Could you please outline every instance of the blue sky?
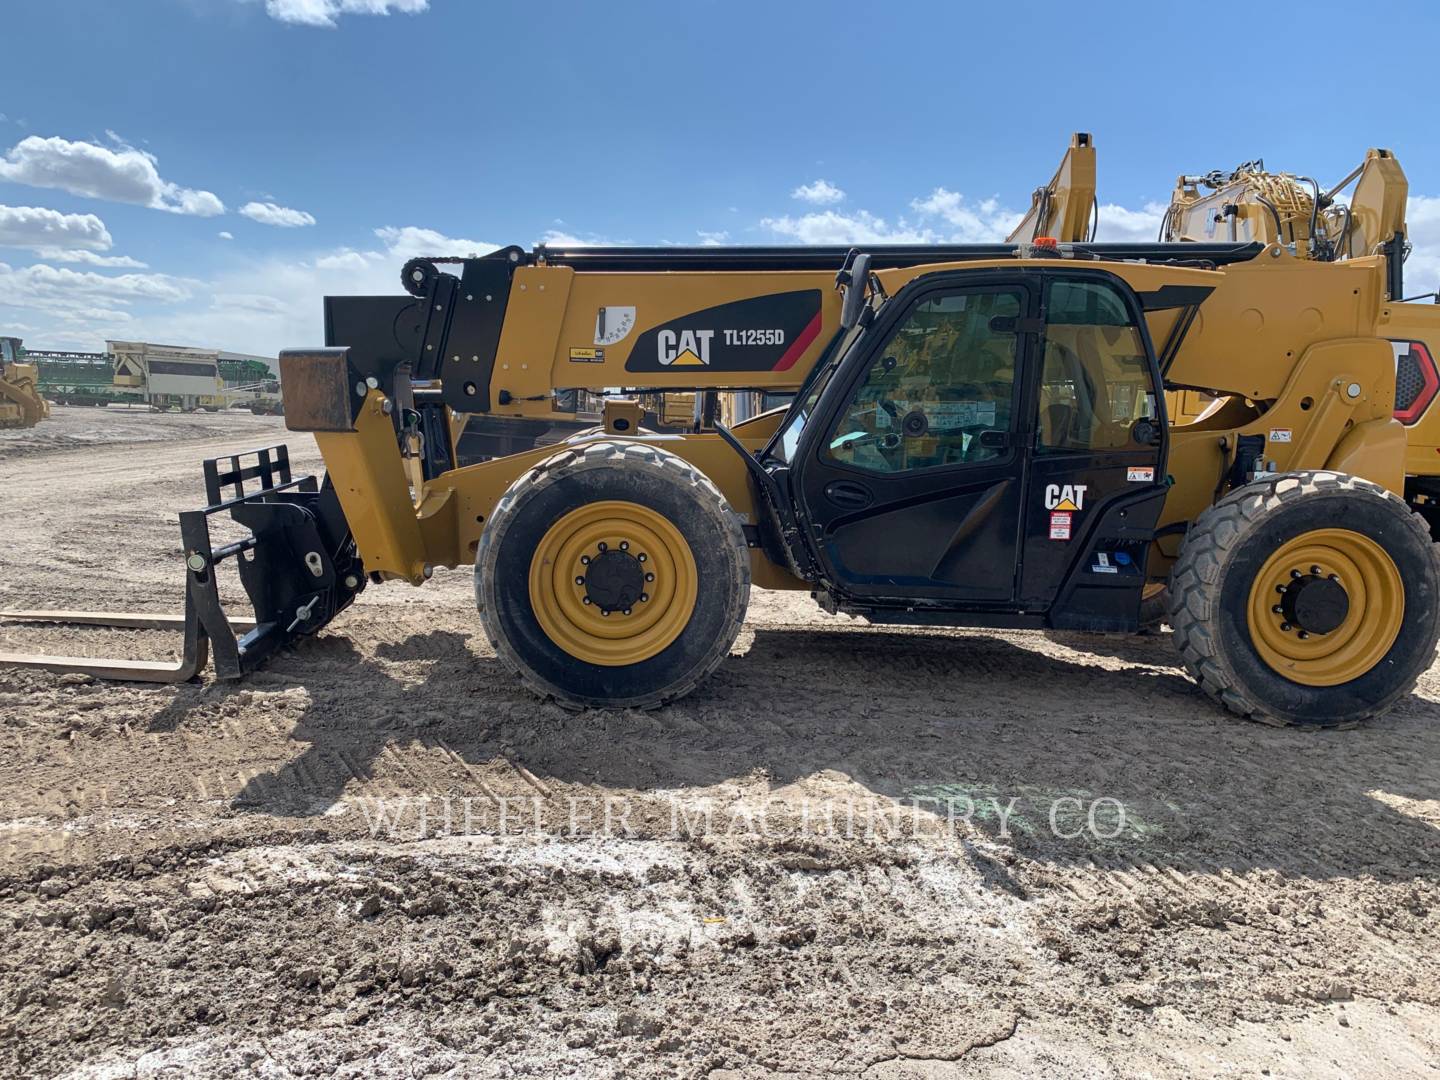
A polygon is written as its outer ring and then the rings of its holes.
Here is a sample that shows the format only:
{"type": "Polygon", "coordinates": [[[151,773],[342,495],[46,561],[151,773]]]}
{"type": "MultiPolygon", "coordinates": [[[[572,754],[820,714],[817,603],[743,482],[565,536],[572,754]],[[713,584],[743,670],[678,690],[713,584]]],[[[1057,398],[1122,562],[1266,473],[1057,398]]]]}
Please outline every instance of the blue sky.
{"type": "Polygon", "coordinates": [[[97,348],[114,336],[262,352],[321,340],[319,298],[328,292],[398,291],[398,267],[407,255],[563,237],[611,243],[768,243],[999,238],[1053,169],[1073,130],[1094,132],[1099,152],[1102,238],[1150,237],[1177,173],[1227,169],[1250,157],[1333,184],[1376,145],[1395,149],[1411,180],[1412,290],[1440,283],[1440,144],[1434,137],[1433,53],[1440,40],[1440,6],[1425,2],[1380,9],[1315,1],[1267,24],[1263,5],[1240,15],[1152,3],[720,3],[505,3],[475,0],[4,0],[0,39],[0,333],[20,333],[32,346],[97,348]]]}

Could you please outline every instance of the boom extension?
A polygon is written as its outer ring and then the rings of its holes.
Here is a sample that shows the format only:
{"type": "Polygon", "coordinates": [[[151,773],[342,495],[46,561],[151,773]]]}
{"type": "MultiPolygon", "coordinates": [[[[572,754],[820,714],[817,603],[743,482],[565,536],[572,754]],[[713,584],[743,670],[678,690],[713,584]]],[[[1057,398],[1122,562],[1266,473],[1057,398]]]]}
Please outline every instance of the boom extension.
{"type": "Polygon", "coordinates": [[[1033,243],[1038,236],[1051,237],[1062,243],[1093,241],[1098,223],[1098,204],[1096,198],[1096,156],[1091,134],[1076,132],[1052,180],[1032,193],[1032,207],[1006,239],[1007,243],[1033,243]]]}
{"type": "Polygon", "coordinates": [[[181,683],[199,674],[212,656],[217,679],[239,679],[287,643],[319,631],[364,588],[365,578],[331,485],[320,486],[312,475],[293,477],[287,447],[280,445],[203,462],[208,505],[179,514],[186,569],[186,596],[183,615],[45,610],[0,612],[0,621],[127,628],[181,629],[181,658],[175,662],[0,652],[0,664],[86,674],[102,678],[151,683],[181,683]],[[215,578],[218,565],[232,558],[255,611],[253,618],[230,618],[224,612],[215,578]],[[212,542],[208,518],[223,511],[249,530],[247,537],[217,546],[212,542]],[[259,485],[247,493],[249,481],[259,485]]]}

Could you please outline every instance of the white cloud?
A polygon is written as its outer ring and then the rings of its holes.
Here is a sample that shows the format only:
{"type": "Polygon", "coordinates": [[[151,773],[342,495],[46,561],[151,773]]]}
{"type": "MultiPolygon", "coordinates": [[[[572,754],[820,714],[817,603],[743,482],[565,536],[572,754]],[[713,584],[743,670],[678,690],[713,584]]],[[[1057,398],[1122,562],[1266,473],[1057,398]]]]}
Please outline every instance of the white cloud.
{"type": "Polygon", "coordinates": [[[792,198],[818,205],[832,205],[843,201],[846,197],[845,192],[837,186],[824,179],[818,179],[812,183],[799,186],[790,193],[792,198]]]}
{"type": "Polygon", "coordinates": [[[1133,210],[1114,204],[1099,205],[1096,242],[1153,242],[1157,240],[1161,222],[1168,204],[1152,201],[1145,204],[1143,210],[1133,210]]]}
{"type": "Polygon", "coordinates": [[[307,212],[281,206],[273,202],[260,202],[252,201],[241,207],[238,212],[243,216],[262,224],[287,228],[313,226],[317,220],[307,212]]]}
{"type": "MultiPolygon", "coordinates": [[[[782,239],[803,244],[828,245],[861,244],[960,244],[1001,242],[1024,216],[1020,211],[1005,206],[997,196],[974,200],[959,192],[938,186],[925,196],[910,200],[908,214],[892,220],[863,209],[845,212],[832,209],[761,219],[760,226],[782,239]]],[[[1154,241],[1165,209],[1164,203],[1150,202],[1137,211],[1111,203],[1100,207],[1098,240],[1108,242],[1154,241]]],[[[1437,240],[1440,240],[1440,200],[1436,200],[1437,240]]]]}
{"type": "Polygon", "coordinates": [[[228,231],[221,231],[217,234],[220,239],[229,241],[234,239],[233,234],[228,231]]]}
{"type": "Polygon", "coordinates": [[[463,256],[475,254],[485,254],[502,246],[489,242],[452,238],[433,230],[412,226],[400,227],[386,226],[375,230],[375,235],[386,244],[389,256],[406,258],[424,255],[437,256],[463,256]]]}
{"type": "Polygon", "coordinates": [[[793,217],[788,215],[762,219],[759,225],[785,240],[804,245],[889,244],[935,242],[930,232],[915,229],[902,220],[893,225],[863,209],[847,214],[826,210],[793,217]]]}
{"type": "Polygon", "coordinates": [[[427,11],[429,0],[265,0],[266,11],[271,17],[286,23],[318,27],[333,28],[339,16],[352,14],[385,15],[392,13],[415,14],[427,11]]]}
{"type": "MultiPolygon", "coordinates": [[[[102,348],[105,337],[120,336],[273,355],[283,348],[320,344],[324,339],[322,299],[328,295],[399,295],[399,270],[405,259],[419,255],[465,255],[489,253],[499,245],[454,237],[416,226],[377,228],[374,248],[321,251],[307,258],[287,254],[247,259],[231,266],[204,284],[154,275],[128,275],[156,278],[153,298],[143,297],[144,287],[134,282],[119,286],[90,281],[53,287],[21,277],[26,271],[0,271],[0,324],[10,325],[7,306],[40,312],[22,321],[43,327],[33,335],[36,343],[87,349],[102,348]]],[[[104,283],[121,280],[88,274],[104,283]]]]}
{"type": "Polygon", "coordinates": [[[147,264],[128,256],[115,256],[98,254],[90,250],[80,249],[71,250],[41,247],[34,250],[37,256],[44,261],[75,263],[106,268],[146,269],[147,264]]]}
{"type": "Polygon", "coordinates": [[[112,238],[102,220],[94,214],[66,214],[49,208],[33,207],[16,207],[0,205],[0,247],[9,247],[31,251],[43,261],[81,263],[97,267],[143,269],[145,264],[128,256],[101,254],[112,246],[112,238]]]}
{"type": "Polygon", "coordinates": [[[213,297],[213,307],[217,309],[267,314],[283,313],[286,309],[285,301],[266,294],[240,293],[216,293],[213,297]]]}
{"type": "Polygon", "coordinates": [[[1440,196],[1410,196],[1407,206],[1407,236],[1413,246],[1411,253],[1405,264],[1405,295],[1416,295],[1440,288],[1440,196]]]}
{"type": "Polygon", "coordinates": [[[77,195],[116,202],[136,204],[174,213],[206,217],[224,213],[224,205],[216,195],[207,191],[184,188],[159,176],[156,156],[129,146],[112,149],[88,142],[30,136],[13,146],[0,161],[0,179],[36,187],[58,189],[77,195]]]}
{"type": "Polygon", "coordinates": [[[925,217],[939,217],[949,228],[945,240],[955,243],[988,243],[1002,241],[1021,219],[1023,215],[1019,212],[1003,207],[995,196],[973,203],[960,193],[937,186],[926,199],[912,200],[911,208],[925,217]]]}
{"type": "Polygon", "coordinates": [[[352,250],[346,250],[319,257],[315,261],[315,267],[322,271],[340,271],[363,272],[374,263],[384,257],[380,253],[374,252],[364,253],[352,250]]]}
{"type": "Polygon", "coordinates": [[[847,212],[831,209],[814,211],[796,216],[786,215],[761,219],[760,226],[786,240],[809,245],[973,243],[1000,241],[1021,217],[1020,213],[1006,208],[993,198],[971,203],[962,194],[942,188],[934,189],[929,196],[912,200],[909,208],[914,217],[902,216],[893,220],[862,209],[847,212]]]}
{"type": "Polygon", "coordinates": [[[699,238],[702,246],[719,246],[725,244],[729,239],[729,235],[728,231],[722,230],[715,231],[697,230],[697,235],[699,238]]]}
{"type": "Polygon", "coordinates": [[[0,262],[0,307],[14,307],[47,314],[69,322],[102,327],[131,319],[126,309],[134,304],[176,304],[188,300],[192,295],[189,283],[163,274],[137,274],[107,275],[52,266],[43,262],[19,269],[0,262]]]}
{"type": "Polygon", "coordinates": [[[386,226],[374,230],[374,234],[382,242],[383,250],[338,249],[319,256],[312,262],[315,269],[324,272],[366,273],[380,266],[390,266],[397,276],[401,265],[406,259],[422,256],[445,257],[462,257],[485,254],[501,246],[489,242],[452,238],[434,230],[413,226],[398,227],[386,226]]]}
{"type": "Polygon", "coordinates": [[[49,208],[0,205],[0,246],[30,249],[85,249],[98,252],[108,250],[112,245],[112,238],[103,221],[94,214],[67,214],[49,208]]]}

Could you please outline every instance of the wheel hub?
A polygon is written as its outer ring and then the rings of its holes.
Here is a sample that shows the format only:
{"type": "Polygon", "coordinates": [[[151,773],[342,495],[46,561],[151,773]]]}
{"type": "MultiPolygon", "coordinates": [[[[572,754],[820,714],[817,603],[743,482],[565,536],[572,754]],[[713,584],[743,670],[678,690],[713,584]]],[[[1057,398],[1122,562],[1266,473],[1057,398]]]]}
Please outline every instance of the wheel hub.
{"type": "Polygon", "coordinates": [[[609,549],[597,552],[584,566],[585,602],[597,606],[602,613],[607,615],[617,611],[629,615],[635,606],[648,598],[645,592],[645,566],[640,557],[630,552],[626,543],[627,550],[609,549]]]}
{"type": "Polygon", "coordinates": [[[1280,606],[1282,618],[1299,632],[1322,635],[1330,633],[1343,625],[1349,613],[1350,603],[1348,594],[1336,575],[1317,573],[1313,567],[1311,572],[1294,579],[1285,587],[1280,606]]]}
{"type": "Polygon", "coordinates": [[[613,666],[639,663],[668,647],[686,627],[695,608],[699,579],[688,543],[671,521],[653,508],[621,500],[589,503],[562,516],[540,539],[530,566],[530,599],[535,618],[548,637],[571,656],[590,663],[613,666]]]}
{"type": "Polygon", "coordinates": [[[1300,534],[1276,547],[1252,581],[1246,615],[1251,643],[1260,659],[1277,673],[1304,686],[1334,686],[1363,676],[1382,659],[1398,637],[1404,616],[1405,588],[1394,560],[1375,539],[1350,529],[1322,528],[1300,534]]]}

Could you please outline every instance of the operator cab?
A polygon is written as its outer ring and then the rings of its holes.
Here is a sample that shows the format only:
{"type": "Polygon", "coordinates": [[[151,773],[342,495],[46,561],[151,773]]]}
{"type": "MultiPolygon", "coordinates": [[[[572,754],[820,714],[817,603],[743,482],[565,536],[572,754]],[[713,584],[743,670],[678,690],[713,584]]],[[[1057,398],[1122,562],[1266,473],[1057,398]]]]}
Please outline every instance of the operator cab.
{"type": "Polygon", "coordinates": [[[1017,267],[946,271],[923,276],[858,317],[802,391],[764,455],[765,467],[783,497],[771,500],[771,546],[786,530],[772,511],[781,500],[794,507],[790,547],[799,546],[823,605],[887,622],[943,622],[947,613],[967,612],[966,621],[1113,631],[1136,629],[1148,550],[1165,495],[1166,428],[1161,379],[1139,299],[1127,283],[1108,272],[1092,269],[1017,267]]]}

